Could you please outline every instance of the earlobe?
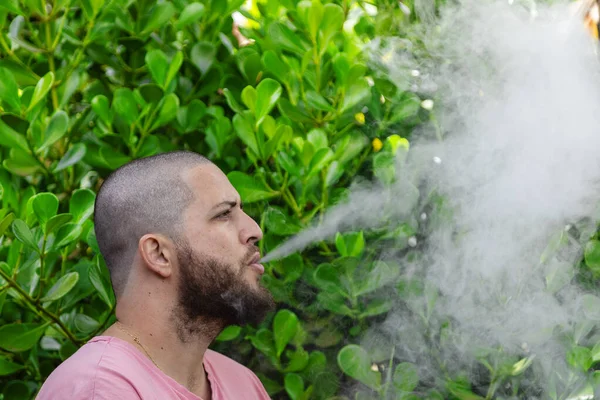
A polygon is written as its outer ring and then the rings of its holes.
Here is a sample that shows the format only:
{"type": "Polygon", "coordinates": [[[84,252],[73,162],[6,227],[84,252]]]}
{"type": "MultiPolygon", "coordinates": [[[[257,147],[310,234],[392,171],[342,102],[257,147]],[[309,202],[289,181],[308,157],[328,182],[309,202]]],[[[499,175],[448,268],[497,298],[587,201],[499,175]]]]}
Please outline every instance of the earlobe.
{"type": "Polygon", "coordinates": [[[172,272],[171,255],[171,247],[168,240],[164,237],[160,235],[148,234],[141,237],[139,243],[139,251],[144,264],[147,268],[161,277],[166,278],[170,276],[172,272]]]}

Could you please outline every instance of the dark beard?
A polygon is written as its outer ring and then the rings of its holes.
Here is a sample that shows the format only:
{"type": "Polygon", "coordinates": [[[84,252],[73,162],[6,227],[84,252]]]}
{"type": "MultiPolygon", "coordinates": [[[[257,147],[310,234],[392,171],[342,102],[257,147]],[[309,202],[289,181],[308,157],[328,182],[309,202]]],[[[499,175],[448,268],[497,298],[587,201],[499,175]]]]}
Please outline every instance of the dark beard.
{"type": "Polygon", "coordinates": [[[255,247],[249,249],[238,272],[236,266],[220,262],[213,258],[196,254],[187,243],[178,245],[178,259],[180,267],[179,292],[177,316],[179,317],[179,331],[187,331],[187,336],[202,328],[198,324],[202,324],[206,329],[212,326],[219,330],[228,325],[234,325],[258,324],[264,319],[267,313],[275,308],[273,297],[268,290],[261,285],[254,287],[246,281],[245,274],[248,267],[244,262],[257,252],[255,247]]]}

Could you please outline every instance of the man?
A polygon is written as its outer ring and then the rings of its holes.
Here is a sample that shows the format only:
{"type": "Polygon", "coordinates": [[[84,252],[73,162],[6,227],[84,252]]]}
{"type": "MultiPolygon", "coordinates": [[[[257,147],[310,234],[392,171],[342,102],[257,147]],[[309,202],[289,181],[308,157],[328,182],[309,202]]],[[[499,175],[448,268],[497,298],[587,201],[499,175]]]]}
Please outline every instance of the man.
{"type": "Polygon", "coordinates": [[[258,263],[260,256],[256,244],[262,237],[261,228],[243,211],[239,196],[222,171],[210,161],[195,153],[178,151],[136,160],[114,171],[103,184],[96,199],[94,216],[97,241],[108,266],[117,301],[116,310],[117,322],[85,345],[56,369],[44,384],[37,398],[63,400],[197,399],[208,400],[269,399],[259,379],[247,368],[207,348],[226,325],[259,323],[274,306],[272,296],[258,281],[265,269],[258,263]]]}

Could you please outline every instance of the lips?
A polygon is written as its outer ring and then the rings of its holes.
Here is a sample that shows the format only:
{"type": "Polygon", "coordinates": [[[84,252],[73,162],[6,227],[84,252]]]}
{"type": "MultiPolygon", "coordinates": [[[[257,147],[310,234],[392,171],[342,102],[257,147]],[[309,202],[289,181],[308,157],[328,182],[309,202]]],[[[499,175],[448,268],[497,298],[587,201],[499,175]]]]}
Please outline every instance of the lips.
{"type": "Polygon", "coordinates": [[[259,263],[260,259],[260,253],[257,252],[251,259],[248,264],[253,269],[260,274],[264,274],[264,266],[259,263]]]}

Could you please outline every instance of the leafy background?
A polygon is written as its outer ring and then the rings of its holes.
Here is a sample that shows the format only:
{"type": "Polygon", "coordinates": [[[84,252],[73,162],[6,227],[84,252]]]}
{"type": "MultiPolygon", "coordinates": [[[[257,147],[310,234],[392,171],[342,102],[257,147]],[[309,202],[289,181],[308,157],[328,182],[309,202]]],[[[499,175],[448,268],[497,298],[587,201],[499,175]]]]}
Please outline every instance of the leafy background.
{"type": "MultiPolygon", "coordinates": [[[[380,36],[411,40],[416,56],[423,56],[413,29],[421,23],[419,9],[411,0],[259,1],[247,8],[243,0],[192,1],[188,0],[3,0],[0,6],[0,261],[0,391],[4,399],[31,399],[55,367],[113,321],[114,299],[107,271],[96,242],[91,218],[96,191],[109,173],[130,160],[176,149],[189,149],[207,156],[226,172],[266,234],[260,245],[264,254],[322,216],[322,211],[346,196],[350,183],[360,176],[390,184],[395,178],[395,159],[407,151],[411,133],[419,125],[436,121],[431,99],[411,89],[412,74],[393,80],[366,60],[365,46],[380,36]],[[248,18],[243,28],[233,24],[234,11],[248,18]]],[[[447,398],[468,399],[519,396],[519,383],[532,361],[528,358],[489,352],[480,362],[492,371],[486,379],[470,382],[468,371],[434,380],[422,378],[416,365],[394,357],[392,350],[367,349],[359,344],[369,326],[384,319],[396,299],[423,297],[431,309],[438,297],[421,282],[408,280],[400,266],[377,261],[377,251],[392,239],[408,252],[416,236],[424,235],[427,227],[414,218],[382,231],[351,232],[269,265],[263,280],[278,301],[278,311],[259,327],[228,327],[212,346],[255,370],[274,399],[395,398],[447,398]],[[502,389],[507,381],[516,389],[502,389]]],[[[575,369],[587,371],[600,359],[600,349],[591,344],[576,344],[566,356],[575,369]]],[[[593,240],[587,244],[585,274],[600,270],[600,242],[593,240]]],[[[432,333],[432,340],[441,346],[441,337],[432,333]]]]}

